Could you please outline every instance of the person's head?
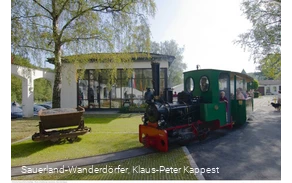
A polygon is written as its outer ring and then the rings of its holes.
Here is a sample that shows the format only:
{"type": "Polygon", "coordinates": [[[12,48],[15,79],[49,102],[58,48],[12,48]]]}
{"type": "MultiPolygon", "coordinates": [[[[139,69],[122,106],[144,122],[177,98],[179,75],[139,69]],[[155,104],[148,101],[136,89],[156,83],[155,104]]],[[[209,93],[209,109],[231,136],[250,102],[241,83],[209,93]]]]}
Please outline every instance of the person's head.
{"type": "Polygon", "coordinates": [[[209,84],[208,80],[206,76],[203,76],[200,80],[200,87],[203,92],[208,91],[209,84]]]}
{"type": "Polygon", "coordinates": [[[278,93],[281,94],[281,90],[279,90],[278,93]]]}
{"type": "Polygon", "coordinates": [[[225,93],[226,92],[222,91],[221,90],[220,95],[222,98],[225,97],[225,93]]]}
{"type": "Polygon", "coordinates": [[[205,85],[207,82],[206,78],[204,76],[201,80],[202,85],[205,85]]]}
{"type": "Polygon", "coordinates": [[[237,88],[236,91],[237,94],[241,93],[241,92],[240,88],[237,88]]]}

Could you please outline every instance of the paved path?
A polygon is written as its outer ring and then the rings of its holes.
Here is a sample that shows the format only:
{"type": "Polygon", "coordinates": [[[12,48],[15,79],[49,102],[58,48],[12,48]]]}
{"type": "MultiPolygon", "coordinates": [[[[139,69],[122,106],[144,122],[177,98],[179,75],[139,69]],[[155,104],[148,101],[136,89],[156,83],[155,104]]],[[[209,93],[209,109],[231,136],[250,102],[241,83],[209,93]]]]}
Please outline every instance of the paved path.
{"type": "Polygon", "coordinates": [[[219,173],[213,174],[203,174],[206,180],[281,180],[281,112],[277,111],[271,106],[267,105],[271,97],[263,97],[259,99],[255,99],[255,111],[253,115],[253,120],[248,122],[246,125],[231,130],[218,130],[211,134],[209,138],[202,142],[196,142],[187,146],[191,154],[200,168],[208,168],[219,167],[219,173]]]}
{"type": "Polygon", "coordinates": [[[262,107],[272,106],[271,105],[270,103],[274,101],[273,99],[277,98],[277,95],[270,95],[268,96],[263,96],[259,98],[255,98],[254,100],[255,110],[260,109],[262,107]]]}

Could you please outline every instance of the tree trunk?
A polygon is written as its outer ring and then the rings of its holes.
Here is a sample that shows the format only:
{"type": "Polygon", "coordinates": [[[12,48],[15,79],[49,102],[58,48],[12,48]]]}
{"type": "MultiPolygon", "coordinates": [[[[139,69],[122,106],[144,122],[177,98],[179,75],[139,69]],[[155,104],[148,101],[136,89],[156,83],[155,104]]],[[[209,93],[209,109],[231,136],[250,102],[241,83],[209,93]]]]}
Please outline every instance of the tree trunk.
{"type": "Polygon", "coordinates": [[[52,107],[55,108],[60,108],[61,106],[61,96],[60,98],[61,92],[62,81],[61,78],[61,48],[60,46],[56,46],[55,53],[55,78],[53,90],[53,96],[52,107]]]}

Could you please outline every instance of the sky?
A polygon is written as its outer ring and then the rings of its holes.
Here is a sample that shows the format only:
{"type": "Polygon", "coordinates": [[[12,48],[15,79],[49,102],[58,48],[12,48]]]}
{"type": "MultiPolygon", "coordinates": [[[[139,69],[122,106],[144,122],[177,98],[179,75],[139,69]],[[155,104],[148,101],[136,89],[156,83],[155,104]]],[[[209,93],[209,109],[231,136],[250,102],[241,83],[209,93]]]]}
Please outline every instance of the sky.
{"type": "MultiPolygon", "coordinates": [[[[233,41],[236,40],[239,34],[244,33],[251,28],[251,23],[242,15],[242,11],[240,9],[240,2],[243,0],[186,0],[155,0],[157,8],[157,11],[155,17],[149,19],[152,36],[152,41],[161,42],[168,41],[173,39],[177,42],[179,46],[185,48],[183,61],[187,64],[187,69],[184,71],[194,70],[198,64],[202,70],[207,68],[216,69],[228,70],[237,72],[241,72],[243,69],[247,72],[255,72],[256,65],[249,58],[250,54],[238,45],[233,44],[233,41]]],[[[45,62],[45,67],[53,68],[54,66],[45,62]]]]}
{"type": "Polygon", "coordinates": [[[250,53],[246,51],[239,45],[233,44],[233,41],[237,39],[239,34],[247,32],[251,28],[251,24],[244,16],[240,8],[240,0],[165,0],[156,0],[157,11],[155,17],[150,19],[150,25],[152,36],[152,41],[162,42],[174,39],[180,47],[185,47],[184,55],[184,61],[187,65],[187,71],[196,69],[196,65],[200,65],[200,69],[219,69],[240,72],[244,69],[247,72],[256,72],[256,66],[252,60],[249,60],[250,53]]]}

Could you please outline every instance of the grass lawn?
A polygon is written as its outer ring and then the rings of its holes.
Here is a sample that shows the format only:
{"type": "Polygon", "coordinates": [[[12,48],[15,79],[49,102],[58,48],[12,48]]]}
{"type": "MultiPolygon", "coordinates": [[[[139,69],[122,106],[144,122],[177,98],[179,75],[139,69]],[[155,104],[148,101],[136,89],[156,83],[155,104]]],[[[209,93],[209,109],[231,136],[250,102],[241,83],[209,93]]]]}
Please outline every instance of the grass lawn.
{"type": "MultiPolygon", "coordinates": [[[[55,144],[48,141],[42,142],[35,142],[30,139],[11,144],[11,166],[15,166],[33,164],[53,161],[69,159],[114,152],[143,146],[139,143],[138,134],[138,127],[141,123],[141,115],[128,114],[94,115],[87,114],[89,115],[85,115],[85,126],[91,127],[92,131],[87,134],[79,136],[77,140],[72,144],[67,141],[62,144],[55,144]]],[[[39,132],[37,126],[39,121],[38,117],[29,119],[13,120],[11,127],[11,141],[13,142],[29,136],[31,137],[35,132],[39,132]]]]}
{"type": "Polygon", "coordinates": [[[16,119],[11,120],[11,141],[12,143],[25,138],[30,137],[31,139],[31,137],[34,133],[38,131],[38,126],[37,126],[39,121],[38,117],[32,117],[34,118],[18,119],[14,120],[16,119]]]}
{"type": "Polygon", "coordinates": [[[137,157],[129,159],[117,161],[95,165],[93,165],[93,169],[97,168],[101,168],[110,167],[115,168],[119,166],[123,168],[128,168],[128,171],[124,173],[99,173],[89,172],[92,166],[82,167],[77,168],[87,168],[82,172],[75,173],[67,171],[64,173],[48,173],[29,175],[16,177],[12,177],[12,180],[197,180],[196,176],[192,173],[187,171],[184,171],[184,167],[190,167],[189,162],[181,147],[170,151],[166,153],[157,153],[144,156],[137,157]],[[138,168],[135,167],[139,166],[143,168],[154,168],[159,171],[161,165],[166,168],[181,168],[180,172],[177,171],[176,173],[172,172],[166,173],[166,172],[144,173],[138,172],[138,168]]]}

